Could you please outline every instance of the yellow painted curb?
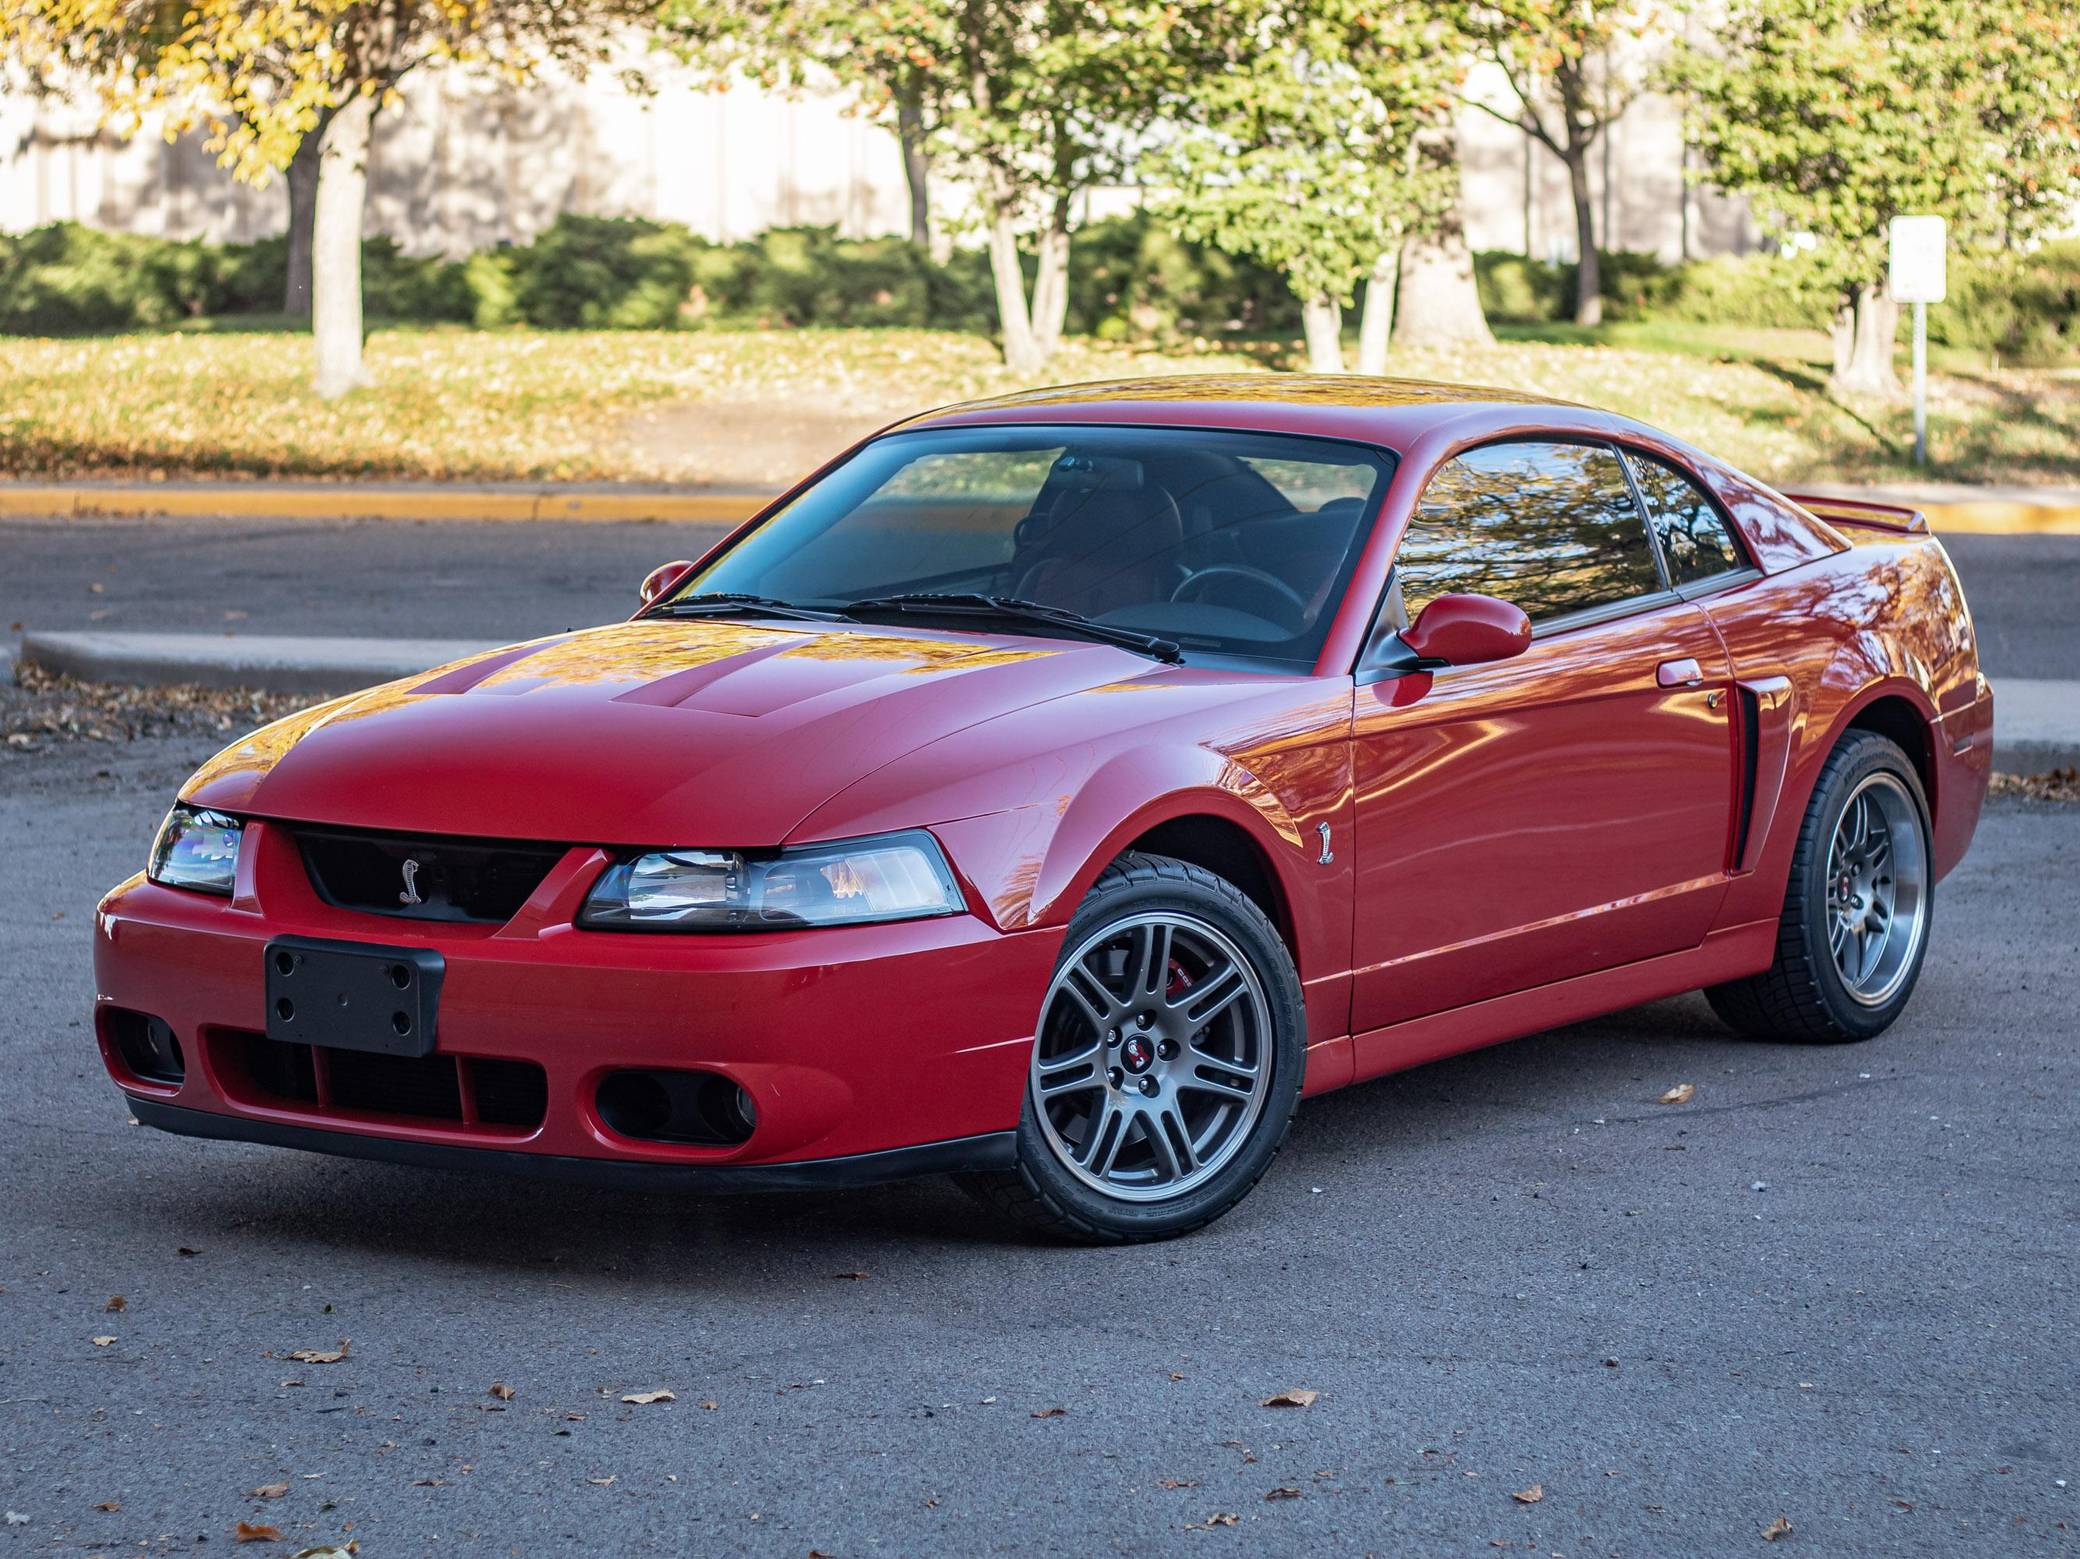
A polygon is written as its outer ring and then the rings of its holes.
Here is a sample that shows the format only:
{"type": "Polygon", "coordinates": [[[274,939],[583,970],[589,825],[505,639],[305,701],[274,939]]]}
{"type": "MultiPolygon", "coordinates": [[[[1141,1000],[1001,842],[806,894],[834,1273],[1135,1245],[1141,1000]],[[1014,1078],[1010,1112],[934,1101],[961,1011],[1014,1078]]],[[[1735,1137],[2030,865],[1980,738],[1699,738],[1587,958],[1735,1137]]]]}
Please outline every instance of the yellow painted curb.
{"type": "Polygon", "coordinates": [[[2080,535],[2080,505],[2034,504],[2020,501],[1976,500],[1962,503],[1922,503],[1917,506],[1935,531],[1962,534],[2011,534],[2080,535]]]}
{"type": "Polygon", "coordinates": [[[768,495],[742,494],[435,489],[413,490],[367,489],[351,485],[196,489],[178,485],[115,487],[0,483],[0,517],[219,517],[244,518],[430,520],[685,521],[738,523],[770,501],[768,495]]]}

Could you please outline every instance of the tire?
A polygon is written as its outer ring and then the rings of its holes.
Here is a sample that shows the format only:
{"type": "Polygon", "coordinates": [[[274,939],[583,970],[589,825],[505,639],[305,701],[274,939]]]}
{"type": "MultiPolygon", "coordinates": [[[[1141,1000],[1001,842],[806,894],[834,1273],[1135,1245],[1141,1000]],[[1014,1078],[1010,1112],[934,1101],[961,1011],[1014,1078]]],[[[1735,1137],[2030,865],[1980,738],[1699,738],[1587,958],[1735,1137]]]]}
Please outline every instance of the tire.
{"type": "Polygon", "coordinates": [[[1910,999],[1926,953],[1933,909],[1932,831],[1925,793],[1913,764],[1898,746],[1876,732],[1853,730],[1844,737],[1824,765],[1798,834],[1772,965],[1759,974],[1710,988],[1705,996],[1722,1021],[1750,1037],[1810,1043],[1844,1043],[1873,1038],[1894,1023],[1910,999]],[[1855,845],[1859,804],[1866,831],[1862,846],[1855,845]],[[1889,905],[1880,934],[1877,905],[1889,905]]]}
{"type": "Polygon", "coordinates": [[[1300,984],[1290,952],[1265,914],[1234,885],[1201,867],[1168,857],[1130,853],[1105,869],[1072,919],[1041,1010],[1017,1140],[1017,1166],[1004,1173],[965,1177],[966,1187],[998,1215],[1052,1236],[1093,1244],[1141,1242],[1175,1237],[1203,1227],[1235,1206],[1265,1173],[1286,1136],[1301,1090],[1306,1042],[1300,984]]]}

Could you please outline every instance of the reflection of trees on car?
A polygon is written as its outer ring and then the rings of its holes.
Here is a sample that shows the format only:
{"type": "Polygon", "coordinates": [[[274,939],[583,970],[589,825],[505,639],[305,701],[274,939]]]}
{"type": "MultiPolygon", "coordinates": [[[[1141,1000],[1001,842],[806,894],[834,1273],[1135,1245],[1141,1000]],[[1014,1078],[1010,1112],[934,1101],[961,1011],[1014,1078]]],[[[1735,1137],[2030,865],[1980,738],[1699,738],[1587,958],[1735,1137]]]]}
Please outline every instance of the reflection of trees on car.
{"type": "Polygon", "coordinates": [[[1397,566],[1407,609],[1412,616],[1437,595],[1458,592],[1492,595],[1520,606],[1534,621],[1653,592],[1661,587],[1648,537],[1615,452],[1592,444],[1520,443],[1473,449],[1447,463],[1433,476],[1399,550],[1397,566]]]}

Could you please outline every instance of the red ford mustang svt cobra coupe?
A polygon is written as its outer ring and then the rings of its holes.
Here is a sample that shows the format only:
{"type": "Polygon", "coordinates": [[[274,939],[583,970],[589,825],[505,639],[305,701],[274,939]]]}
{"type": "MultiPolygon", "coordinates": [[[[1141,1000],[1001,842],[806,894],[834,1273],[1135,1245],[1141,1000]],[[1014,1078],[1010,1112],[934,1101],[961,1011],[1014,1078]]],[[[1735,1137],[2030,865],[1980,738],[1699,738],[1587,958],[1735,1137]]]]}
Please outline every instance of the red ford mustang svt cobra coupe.
{"type": "Polygon", "coordinates": [[[1514,393],[1392,381],[1258,376],[1126,383],[1022,393],[906,421],[834,460],[699,560],[658,569],[633,620],[502,649],[307,710],[231,746],[186,784],[141,873],[107,895],[96,918],[97,1032],[104,1060],[141,1122],[169,1130],[425,1164],[477,1162],[691,1188],[816,1187],[951,1171],[1004,1211],[1091,1241],[1174,1236],[1224,1213],[1264,1174],[1303,1095],[1695,987],[1741,1033],[1800,1042],[1868,1039],[1899,1017],[1926,955],[1935,888],[1970,843],[1989,771],[1993,706],[1958,580],[1942,547],[1909,511],[1781,496],[1700,451],[1625,418],[1514,393]]]}

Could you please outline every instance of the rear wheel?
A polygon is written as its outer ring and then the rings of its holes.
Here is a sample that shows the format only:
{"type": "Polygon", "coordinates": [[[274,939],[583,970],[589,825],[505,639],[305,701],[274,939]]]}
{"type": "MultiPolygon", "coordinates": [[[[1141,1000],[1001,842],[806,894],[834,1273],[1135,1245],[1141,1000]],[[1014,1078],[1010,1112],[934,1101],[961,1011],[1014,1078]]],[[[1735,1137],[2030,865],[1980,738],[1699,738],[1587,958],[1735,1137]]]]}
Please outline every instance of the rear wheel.
{"type": "Polygon", "coordinates": [[[1871,731],[1852,731],[1828,758],[1803,821],[1779,927],[1776,959],[1762,974],[1712,988],[1706,994],[1715,1011],[1734,1028],[1757,1037],[1818,1042],[1854,1041],[1876,1036],[1903,1012],[1921,970],[1932,913],[1934,880],[1928,807],[1913,764],[1893,742],[1871,731]]]}
{"type": "Polygon", "coordinates": [[[969,1182],[987,1204],[1031,1226],[1094,1243],[1168,1238],[1201,1227],[1239,1202],[1269,1166],[1289,1125],[1299,1094],[1304,1046],[1298,974],[1276,929],[1240,889],[1201,868],[1167,857],[1129,855],[1103,873],[1072,922],[1042,1007],[1018,1138],[1018,1168],[969,1182]]]}

